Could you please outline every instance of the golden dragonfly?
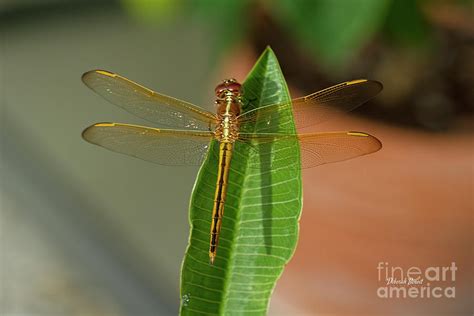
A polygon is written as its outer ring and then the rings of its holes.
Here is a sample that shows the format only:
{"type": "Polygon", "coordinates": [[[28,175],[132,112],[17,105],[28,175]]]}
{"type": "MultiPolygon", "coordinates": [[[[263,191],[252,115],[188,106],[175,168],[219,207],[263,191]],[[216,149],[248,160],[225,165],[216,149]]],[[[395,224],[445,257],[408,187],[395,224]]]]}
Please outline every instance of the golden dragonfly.
{"type": "Polygon", "coordinates": [[[246,111],[242,110],[244,103],[242,85],[234,79],[225,80],[215,87],[216,114],[212,113],[194,105],[156,92],[119,75],[105,70],[94,70],[85,73],[81,78],[86,85],[105,99],[140,118],[168,127],[166,129],[118,123],[97,123],[84,130],[82,135],[85,140],[113,151],[132,156],[163,165],[200,165],[208,153],[211,140],[217,140],[219,144],[219,153],[217,171],[217,177],[211,223],[209,255],[211,265],[215,260],[224,211],[230,166],[235,144],[267,144],[275,142],[295,142],[300,145],[301,163],[302,168],[308,168],[327,163],[345,160],[377,151],[381,148],[381,142],[376,138],[368,134],[359,132],[279,133],[277,124],[284,124],[286,120],[292,120],[299,131],[324,121],[339,113],[349,111],[366,102],[382,90],[381,82],[362,79],[348,81],[291,101],[278,104],[269,104],[246,111]],[[245,124],[258,122],[265,122],[260,129],[249,132],[240,129],[245,124]],[[293,116],[277,116],[284,109],[291,109],[293,116]]]}

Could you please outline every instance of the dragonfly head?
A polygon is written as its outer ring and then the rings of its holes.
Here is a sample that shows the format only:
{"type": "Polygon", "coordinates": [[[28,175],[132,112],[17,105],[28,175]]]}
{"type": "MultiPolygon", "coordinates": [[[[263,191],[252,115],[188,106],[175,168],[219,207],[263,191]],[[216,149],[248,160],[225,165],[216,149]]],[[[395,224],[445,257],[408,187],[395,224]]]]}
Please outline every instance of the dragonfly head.
{"type": "Polygon", "coordinates": [[[223,82],[216,86],[215,91],[216,96],[220,99],[223,99],[228,96],[236,96],[240,95],[241,91],[241,84],[239,83],[234,79],[227,79],[223,81],[223,82]]]}

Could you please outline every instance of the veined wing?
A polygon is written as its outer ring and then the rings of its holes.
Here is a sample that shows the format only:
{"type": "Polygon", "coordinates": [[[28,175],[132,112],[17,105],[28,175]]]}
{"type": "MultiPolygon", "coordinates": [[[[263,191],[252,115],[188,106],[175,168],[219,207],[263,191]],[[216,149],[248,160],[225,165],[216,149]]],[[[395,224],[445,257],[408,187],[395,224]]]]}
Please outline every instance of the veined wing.
{"type": "Polygon", "coordinates": [[[173,130],[152,128],[134,125],[114,123],[99,123],[91,126],[83,131],[82,137],[89,142],[103,147],[115,152],[121,153],[155,163],[165,165],[200,165],[205,158],[208,150],[209,144],[214,134],[209,131],[199,131],[173,130]]]}
{"type": "Polygon", "coordinates": [[[131,81],[117,74],[102,70],[93,70],[85,73],[82,77],[82,81],[91,89],[110,102],[139,117],[148,121],[169,127],[180,129],[210,130],[212,125],[215,125],[216,120],[215,115],[191,104],[153,91],[145,87],[131,81]]]}
{"type": "Polygon", "coordinates": [[[380,82],[368,80],[360,79],[341,83],[336,85],[314,93],[307,96],[295,99],[288,103],[264,106],[244,113],[238,117],[242,125],[249,122],[256,124],[256,132],[279,133],[279,126],[287,124],[291,124],[291,118],[280,114],[282,111],[290,109],[293,111],[293,118],[297,129],[303,129],[321,123],[342,113],[350,111],[361,105],[379,93],[383,88],[380,82]]]}
{"type": "Polygon", "coordinates": [[[275,151],[279,148],[285,148],[299,141],[302,168],[311,168],[319,165],[346,160],[378,151],[382,146],[381,142],[375,137],[365,133],[359,132],[324,132],[322,133],[312,133],[292,135],[288,134],[240,134],[239,137],[241,142],[248,144],[260,159],[251,159],[257,165],[263,162],[268,165],[263,167],[279,168],[294,163],[294,157],[275,157],[275,151]]]}

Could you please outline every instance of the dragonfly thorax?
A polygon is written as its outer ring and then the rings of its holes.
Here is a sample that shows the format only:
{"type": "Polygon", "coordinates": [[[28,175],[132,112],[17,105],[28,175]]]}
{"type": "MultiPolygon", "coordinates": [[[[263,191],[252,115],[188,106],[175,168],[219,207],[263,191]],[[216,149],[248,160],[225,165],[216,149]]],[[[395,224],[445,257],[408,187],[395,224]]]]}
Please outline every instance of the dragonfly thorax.
{"type": "Polygon", "coordinates": [[[237,118],[241,111],[241,85],[234,79],[228,79],[217,86],[215,90],[217,98],[215,102],[217,107],[217,116],[218,120],[215,131],[216,138],[222,142],[234,142],[238,137],[238,133],[239,127],[237,118]]]}

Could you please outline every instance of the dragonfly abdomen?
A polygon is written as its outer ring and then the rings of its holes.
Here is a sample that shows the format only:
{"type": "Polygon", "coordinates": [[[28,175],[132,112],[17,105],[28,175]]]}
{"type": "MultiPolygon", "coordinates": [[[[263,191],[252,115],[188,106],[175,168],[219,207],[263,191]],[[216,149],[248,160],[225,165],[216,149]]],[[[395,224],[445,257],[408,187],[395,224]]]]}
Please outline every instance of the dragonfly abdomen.
{"type": "Polygon", "coordinates": [[[219,159],[217,179],[216,184],[216,188],[212,213],[212,218],[210,234],[210,246],[209,251],[210,263],[213,264],[216,256],[219,237],[221,228],[227,189],[228,179],[233,148],[233,143],[229,142],[220,142],[219,149],[219,159]]]}

